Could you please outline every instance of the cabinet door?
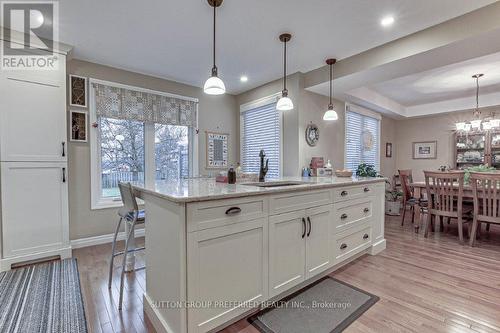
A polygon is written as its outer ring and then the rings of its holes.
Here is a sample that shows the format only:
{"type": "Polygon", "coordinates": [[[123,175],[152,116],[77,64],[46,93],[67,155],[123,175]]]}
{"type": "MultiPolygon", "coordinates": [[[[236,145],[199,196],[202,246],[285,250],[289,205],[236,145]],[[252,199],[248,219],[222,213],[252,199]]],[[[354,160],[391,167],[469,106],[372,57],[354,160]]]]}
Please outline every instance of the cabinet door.
{"type": "Polygon", "coordinates": [[[250,221],[188,233],[187,241],[188,259],[188,302],[195,302],[195,306],[188,308],[188,332],[206,332],[217,327],[249,310],[249,306],[260,303],[267,298],[268,241],[268,228],[267,217],[250,221]]]}
{"type": "Polygon", "coordinates": [[[312,277],[330,267],[332,262],[331,260],[330,245],[332,218],[332,209],[330,205],[305,210],[308,226],[306,241],[306,279],[312,277]]]}
{"type": "Polygon", "coordinates": [[[68,219],[67,184],[63,179],[66,168],[65,163],[19,163],[4,162],[0,163],[1,173],[2,226],[3,246],[3,258],[40,253],[47,251],[56,250],[69,246],[68,219]]]}
{"type": "Polygon", "coordinates": [[[0,78],[0,132],[0,161],[66,161],[67,150],[66,143],[66,112],[65,85],[61,83],[48,83],[29,80],[29,76],[23,77],[14,76],[14,74],[4,73],[0,78]]]}
{"type": "Polygon", "coordinates": [[[270,287],[269,289],[270,297],[277,295],[286,290],[300,283],[305,280],[305,258],[306,252],[305,243],[306,223],[303,222],[304,216],[304,210],[300,211],[271,216],[269,222],[269,275],[270,287]]]}

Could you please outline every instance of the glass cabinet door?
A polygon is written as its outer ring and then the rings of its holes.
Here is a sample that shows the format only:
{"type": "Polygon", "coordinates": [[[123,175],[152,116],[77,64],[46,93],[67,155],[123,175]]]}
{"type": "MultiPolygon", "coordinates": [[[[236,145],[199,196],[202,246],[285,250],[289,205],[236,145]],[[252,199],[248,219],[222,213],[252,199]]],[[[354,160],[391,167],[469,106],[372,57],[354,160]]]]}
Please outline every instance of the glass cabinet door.
{"type": "MultiPolygon", "coordinates": [[[[456,142],[456,163],[458,169],[463,169],[472,166],[484,164],[489,162],[485,160],[485,155],[486,138],[485,134],[465,134],[463,135],[457,135],[456,142]]],[[[499,151],[499,164],[500,162],[500,148],[499,151]]]]}

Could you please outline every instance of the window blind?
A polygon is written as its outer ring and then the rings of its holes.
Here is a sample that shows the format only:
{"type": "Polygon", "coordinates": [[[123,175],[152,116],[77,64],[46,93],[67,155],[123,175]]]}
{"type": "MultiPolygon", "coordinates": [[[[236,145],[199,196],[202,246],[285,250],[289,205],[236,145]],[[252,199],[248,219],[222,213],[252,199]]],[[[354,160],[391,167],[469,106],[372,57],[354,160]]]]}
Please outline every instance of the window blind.
{"type": "Polygon", "coordinates": [[[276,103],[272,103],[243,112],[242,117],[243,124],[242,143],[242,171],[248,173],[259,173],[260,165],[259,153],[262,148],[265,151],[266,159],[269,159],[269,169],[266,177],[273,178],[280,177],[281,131],[281,119],[280,112],[276,110],[276,103]]]}
{"type": "Polygon", "coordinates": [[[379,120],[372,117],[348,110],[346,113],[345,149],[346,154],[345,159],[345,168],[355,171],[360,163],[364,163],[374,165],[376,170],[380,171],[379,159],[380,143],[379,120]]]}

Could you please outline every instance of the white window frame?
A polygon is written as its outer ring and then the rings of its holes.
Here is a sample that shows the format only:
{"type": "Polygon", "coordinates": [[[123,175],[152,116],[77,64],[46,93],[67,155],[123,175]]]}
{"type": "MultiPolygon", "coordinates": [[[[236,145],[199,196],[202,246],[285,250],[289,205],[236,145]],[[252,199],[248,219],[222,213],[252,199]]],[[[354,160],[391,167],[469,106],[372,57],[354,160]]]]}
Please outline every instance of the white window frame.
{"type": "MultiPolygon", "coordinates": [[[[244,112],[266,105],[273,103],[277,103],[278,100],[281,96],[281,92],[279,92],[241,105],[240,106],[240,161],[242,164],[243,158],[244,134],[244,112]]],[[[283,176],[283,127],[284,115],[283,111],[276,110],[279,114],[280,126],[280,151],[279,168],[280,176],[283,176]]]]}
{"type": "MultiPolygon", "coordinates": [[[[354,112],[366,116],[373,118],[378,120],[378,151],[377,156],[379,169],[381,168],[381,161],[380,157],[381,147],[381,120],[382,118],[380,114],[376,112],[367,109],[354,104],[346,103],[344,113],[344,130],[345,128],[344,137],[344,169],[346,164],[347,158],[347,151],[346,147],[347,141],[347,128],[348,130],[347,121],[348,121],[347,116],[347,112],[354,112]]],[[[357,170],[351,170],[355,173],[357,170]]],[[[376,171],[380,172],[380,170],[376,171]]]]}
{"type": "MultiPolygon", "coordinates": [[[[101,156],[98,136],[99,128],[95,128],[91,125],[97,123],[97,117],[95,103],[95,92],[91,84],[96,83],[121,88],[187,100],[198,103],[198,99],[133,86],[112,82],[91,78],[89,80],[89,124],[90,153],[91,198],[91,210],[110,208],[121,207],[122,203],[120,198],[102,198],[101,169],[101,156]]],[[[155,124],[151,123],[144,123],[144,138],[145,150],[144,154],[145,166],[145,187],[150,188],[154,188],[155,163],[155,147],[154,142],[155,124]]],[[[189,171],[190,175],[196,175],[199,173],[198,148],[198,135],[195,129],[199,126],[196,123],[194,127],[189,128],[188,134],[190,142],[189,157],[191,162],[189,171]]],[[[198,107],[196,110],[196,118],[198,122],[198,107]]]]}

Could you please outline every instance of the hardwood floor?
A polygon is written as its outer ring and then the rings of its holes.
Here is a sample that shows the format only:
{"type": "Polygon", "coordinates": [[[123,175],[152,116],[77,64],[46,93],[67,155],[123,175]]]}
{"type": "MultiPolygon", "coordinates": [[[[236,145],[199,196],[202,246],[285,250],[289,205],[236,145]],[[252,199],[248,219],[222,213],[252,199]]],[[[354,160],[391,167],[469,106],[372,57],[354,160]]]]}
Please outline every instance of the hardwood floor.
{"type": "MultiPolygon", "coordinates": [[[[361,316],[345,332],[500,332],[500,228],[493,225],[489,234],[484,232],[474,248],[458,243],[456,222],[446,226],[443,233],[431,233],[427,240],[422,233],[415,234],[409,218],[404,227],[400,227],[400,217],[386,217],[386,228],[387,250],[376,256],[366,255],[332,274],[337,278],[380,297],[380,301],[361,316]]],[[[90,332],[155,332],[142,313],[142,294],[145,288],[145,271],[128,274],[124,299],[124,309],[121,314],[117,309],[119,277],[116,269],[111,294],[107,287],[107,266],[110,244],[74,250],[78,260],[87,318],[90,332]]],[[[243,320],[225,329],[222,333],[258,333],[256,329],[243,320]]],[[[143,257],[138,255],[138,265],[142,265],[143,257]]]]}

